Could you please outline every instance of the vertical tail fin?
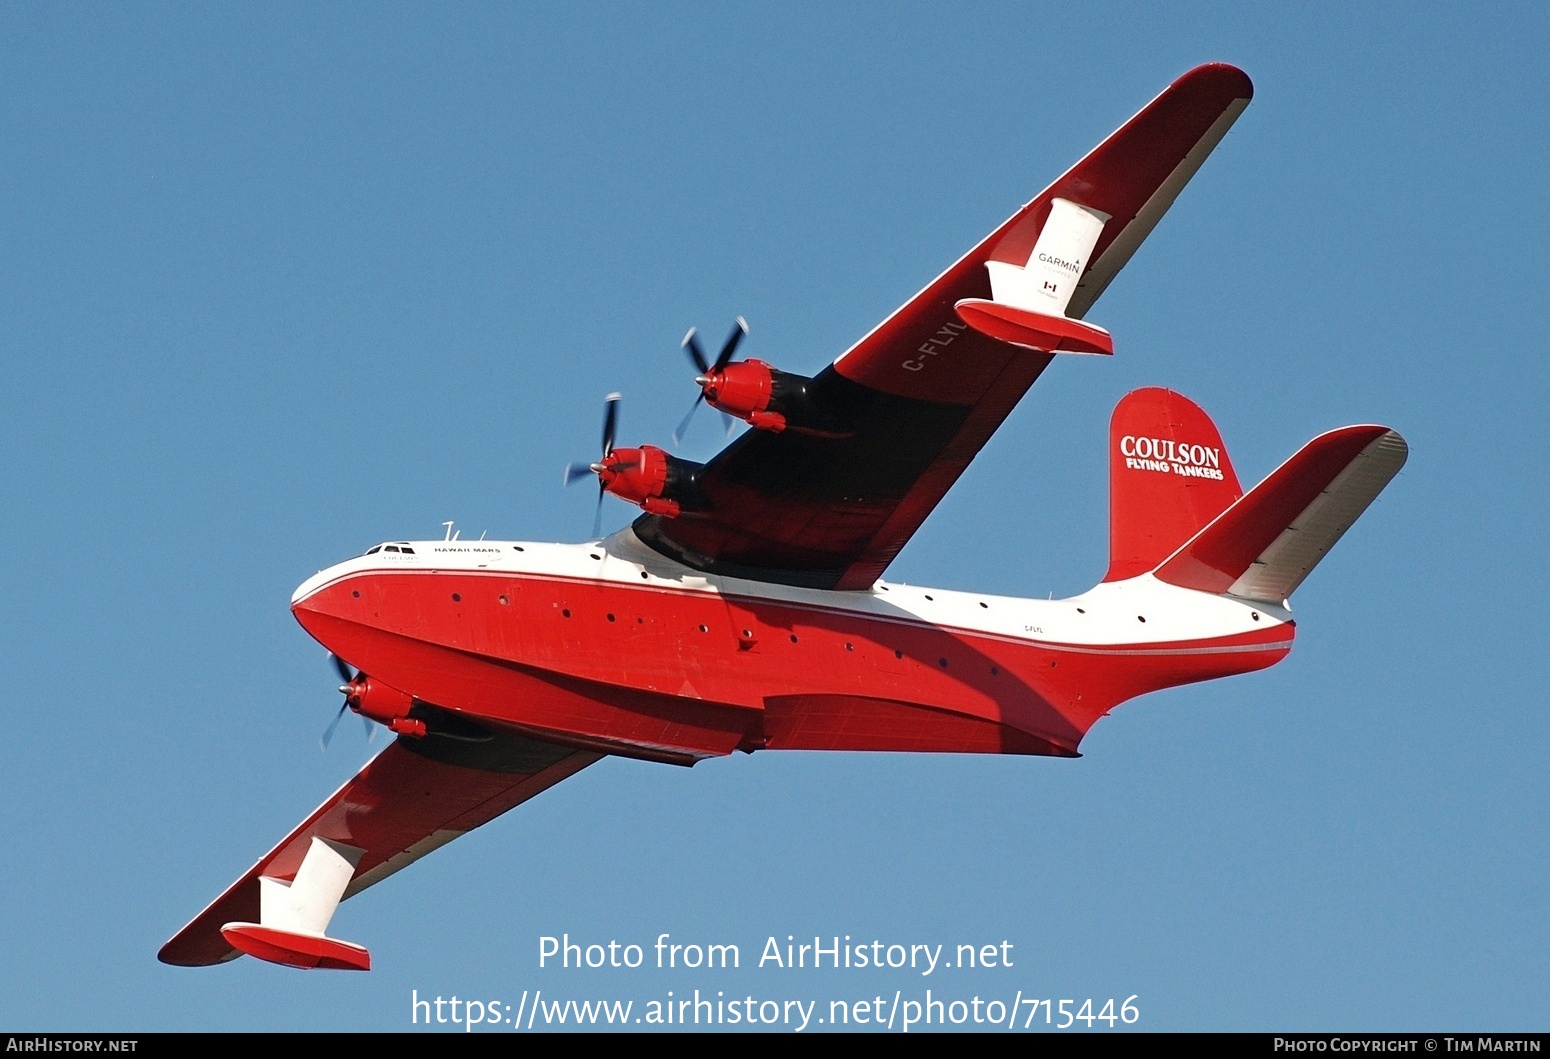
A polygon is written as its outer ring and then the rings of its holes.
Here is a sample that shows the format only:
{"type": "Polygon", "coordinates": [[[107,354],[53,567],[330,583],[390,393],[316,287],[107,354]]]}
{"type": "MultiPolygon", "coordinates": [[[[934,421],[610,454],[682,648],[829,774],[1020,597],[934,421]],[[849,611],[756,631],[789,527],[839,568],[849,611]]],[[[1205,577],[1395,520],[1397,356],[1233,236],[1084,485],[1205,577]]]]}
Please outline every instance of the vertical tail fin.
{"type": "Polygon", "coordinates": [[[1153,570],[1243,495],[1242,490],[1215,425],[1199,406],[1178,393],[1163,388],[1143,388],[1126,395],[1115,408],[1110,425],[1111,487],[1111,536],[1110,567],[1103,581],[1124,580],[1153,570]]]}

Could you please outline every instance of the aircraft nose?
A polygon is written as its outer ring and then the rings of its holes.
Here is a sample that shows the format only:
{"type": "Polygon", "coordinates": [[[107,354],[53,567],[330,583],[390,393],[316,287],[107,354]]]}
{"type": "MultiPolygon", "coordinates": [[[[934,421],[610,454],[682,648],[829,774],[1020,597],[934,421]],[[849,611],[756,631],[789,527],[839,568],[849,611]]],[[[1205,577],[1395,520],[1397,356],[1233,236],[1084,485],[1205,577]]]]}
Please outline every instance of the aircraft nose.
{"type": "Polygon", "coordinates": [[[324,571],[302,583],[292,596],[291,611],[296,620],[312,637],[338,655],[354,659],[359,658],[358,650],[352,653],[348,639],[341,639],[343,628],[352,617],[358,618],[360,588],[352,588],[352,580],[346,573],[343,577],[337,569],[324,571]]]}
{"type": "Polygon", "coordinates": [[[316,638],[315,619],[326,612],[326,604],[323,598],[329,594],[325,582],[321,582],[315,577],[303,583],[293,595],[290,606],[292,613],[296,620],[316,638]]]}
{"type": "Polygon", "coordinates": [[[326,571],[321,571],[315,576],[309,578],[296,588],[289,602],[293,611],[306,599],[315,593],[322,584],[326,583],[323,579],[326,571]]]}

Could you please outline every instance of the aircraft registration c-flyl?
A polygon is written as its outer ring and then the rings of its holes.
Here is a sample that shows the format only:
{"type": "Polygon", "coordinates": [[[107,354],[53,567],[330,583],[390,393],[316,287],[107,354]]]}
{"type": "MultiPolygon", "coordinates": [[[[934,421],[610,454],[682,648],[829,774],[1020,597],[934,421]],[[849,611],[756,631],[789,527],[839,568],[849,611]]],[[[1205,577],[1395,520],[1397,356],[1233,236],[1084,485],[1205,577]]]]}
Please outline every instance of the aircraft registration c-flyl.
{"type": "Polygon", "coordinates": [[[337,657],[347,706],[398,737],[159,951],[165,963],[206,966],[245,954],[296,967],[369,968],[368,950],[326,934],[338,903],[610,754],[682,764],[732,752],[795,749],[997,753],[1074,757],[1087,730],[1119,703],[1153,690],[1265,668],[1287,656],[1295,633],[1287,598],[1404,464],[1406,443],[1386,426],[1354,425],[1320,435],[1245,493],[1212,420],[1186,397],[1162,388],[1133,391],[1115,408],[1110,429],[1110,566],[1101,584],[1070,600],[1030,600],[887,584],[885,569],[1040,374],[1061,354],[1112,355],[1110,334],[1083,318],[1250,101],[1253,85],[1240,69],[1212,63],[1186,73],[1061,177],[815,377],[798,376],[754,359],[734,361],[739,329],[712,361],[689,334],[703,402],[751,426],[706,464],[692,463],[653,446],[613,447],[617,404],[607,404],[602,456],[568,472],[644,509],[632,525],[605,539],[577,545],[455,540],[387,543],[315,575],[297,589],[291,607],[302,626],[337,657]]]}

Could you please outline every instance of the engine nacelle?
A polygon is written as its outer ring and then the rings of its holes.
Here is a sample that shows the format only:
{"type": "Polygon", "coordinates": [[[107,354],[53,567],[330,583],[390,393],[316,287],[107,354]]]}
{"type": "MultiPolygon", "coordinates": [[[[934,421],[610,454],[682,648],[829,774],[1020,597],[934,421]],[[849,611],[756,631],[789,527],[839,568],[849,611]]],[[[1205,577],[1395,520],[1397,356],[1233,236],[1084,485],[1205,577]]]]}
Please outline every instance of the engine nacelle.
{"type": "Polygon", "coordinates": [[[613,449],[602,462],[593,466],[605,491],[642,508],[649,513],[675,518],[685,509],[694,510],[703,506],[698,495],[697,478],[704,465],[675,457],[655,446],[645,445],[636,448],[613,449]]]}
{"type": "Polygon", "coordinates": [[[786,419],[778,410],[773,413],[769,410],[773,395],[776,370],[768,363],[754,359],[726,365],[722,370],[703,377],[702,389],[707,403],[731,416],[753,423],[755,417],[761,417],[766,424],[762,428],[778,432],[786,427],[786,419]]]}
{"type": "Polygon", "coordinates": [[[413,697],[361,673],[344,688],[347,706],[361,715],[384,725],[396,733],[416,737],[425,736],[427,729],[424,722],[409,716],[414,703],[413,697]]]}
{"type": "Polygon", "coordinates": [[[698,379],[707,402],[720,411],[749,423],[756,428],[777,433],[789,429],[802,433],[831,436],[841,433],[827,424],[814,406],[807,392],[811,378],[781,371],[761,360],[751,359],[726,365],[723,369],[698,379]]]}

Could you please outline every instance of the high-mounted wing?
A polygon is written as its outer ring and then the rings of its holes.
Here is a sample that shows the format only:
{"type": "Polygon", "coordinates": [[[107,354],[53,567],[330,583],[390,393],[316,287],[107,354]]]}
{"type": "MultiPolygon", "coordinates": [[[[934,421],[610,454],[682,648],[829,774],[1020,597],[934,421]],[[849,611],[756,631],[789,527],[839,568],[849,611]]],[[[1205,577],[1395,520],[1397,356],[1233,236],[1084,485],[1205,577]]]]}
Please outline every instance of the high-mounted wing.
{"type": "Polygon", "coordinates": [[[215,901],[162,947],[158,959],[171,965],[198,966],[223,962],[241,955],[222,928],[239,924],[238,941],[252,954],[301,966],[343,966],[327,961],[331,951],[364,949],[321,936],[336,903],[369,887],[430,852],[534,796],[599,759],[601,755],[506,733],[482,732],[474,739],[434,734],[421,739],[400,738],[386,748],[215,901]],[[315,839],[324,840],[323,856],[344,866],[318,923],[297,922],[272,896],[302,887],[297,874],[316,846],[315,839]],[[329,853],[343,849],[345,861],[329,853]]]}
{"type": "Polygon", "coordinates": [[[1210,63],[1184,75],[1058,180],[806,385],[802,401],[822,430],[749,430],[703,468],[695,478],[698,504],[674,518],[648,513],[635,521],[634,531],[652,547],[701,570],[767,581],[844,589],[866,588],[881,574],[1058,351],[1109,353],[1107,332],[1079,322],[1252,98],[1252,84],[1242,70],[1210,63]]]}

